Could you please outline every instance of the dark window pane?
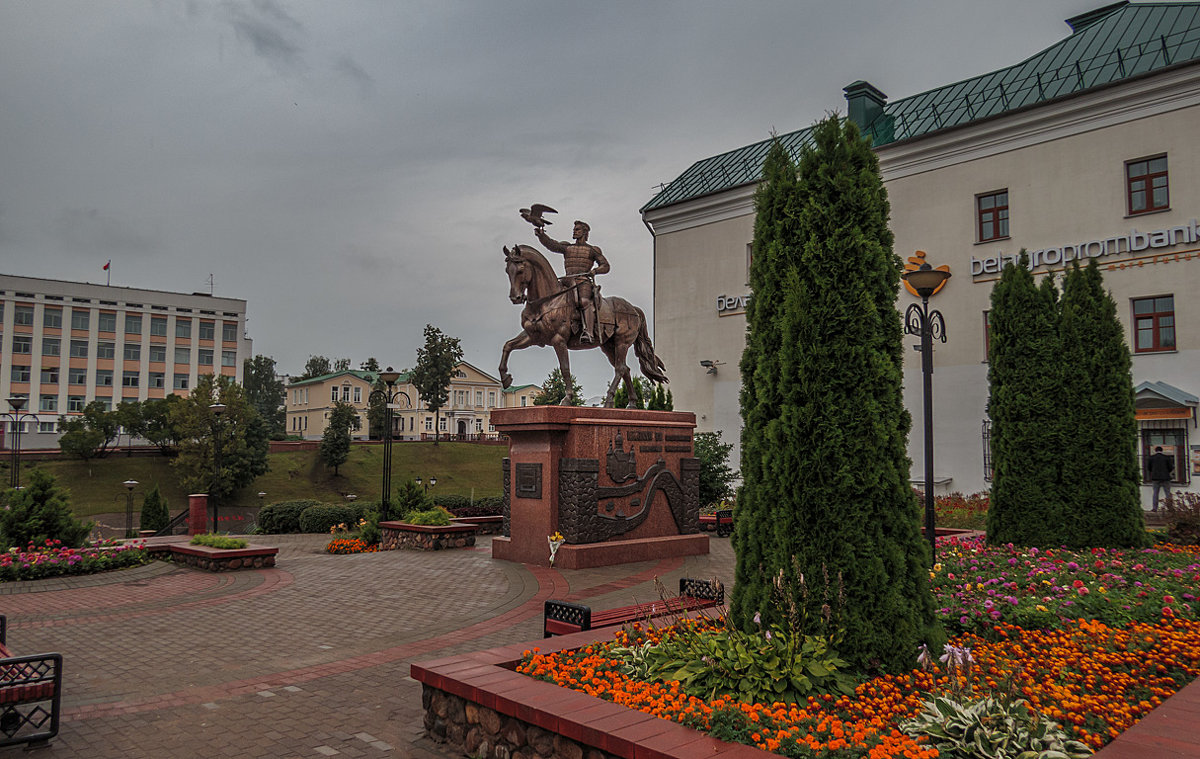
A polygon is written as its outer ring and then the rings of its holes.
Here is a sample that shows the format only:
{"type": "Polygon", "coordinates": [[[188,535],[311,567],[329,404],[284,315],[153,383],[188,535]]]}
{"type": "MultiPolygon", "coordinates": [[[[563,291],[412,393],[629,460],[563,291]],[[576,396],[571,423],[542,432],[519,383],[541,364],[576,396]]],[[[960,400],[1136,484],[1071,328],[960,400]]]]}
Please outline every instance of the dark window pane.
{"type": "Polygon", "coordinates": [[[1173,296],[1163,296],[1155,299],[1154,305],[1157,312],[1173,312],[1173,296]]]}
{"type": "Polygon", "coordinates": [[[1167,156],[1162,156],[1150,160],[1148,166],[1148,171],[1152,173],[1164,172],[1167,171],[1167,156]]]}

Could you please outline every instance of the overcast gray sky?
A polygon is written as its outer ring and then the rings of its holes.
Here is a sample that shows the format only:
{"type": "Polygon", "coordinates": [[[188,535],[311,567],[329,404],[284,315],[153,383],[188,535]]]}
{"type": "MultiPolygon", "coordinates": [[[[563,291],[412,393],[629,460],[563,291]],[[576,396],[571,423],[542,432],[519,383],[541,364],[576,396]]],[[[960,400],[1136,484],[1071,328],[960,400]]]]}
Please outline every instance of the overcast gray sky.
{"type": "MultiPolygon", "coordinates": [[[[112,259],[111,284],[186,292],[203,291],[246,300],[255,353],[273,356],[282,372],[298,373],[311,353],[411,367],[426,322],[462,339],[468,361],[495,375],[501,345],[519,331],[519,308],[508,303],[501,245],[534,240],[516,210],[537,201],[559,209],[551,236],[568,240],[572,219],[586,219],[614,270],[601,280],[606,295],[620,294],[651,313],[652,242],[637,209],[694,161],[810,124],[834,108],[844,112],[843,86],[864,78],[894,99],[1017,62],[1070,33],[1063,19],[1105,4],[1105,0],[942,0],[793,2],[455,2],[451,0],[314,1],[248,0],[241,2],[0,0],[0,272],[104,283],[103,263],[112,259]]],[[[555,363],[551,349],[528,349],[509,360],[516,381],[540,383],[555,363]]],[[[571,354],[587,395],[601,394],[611,373],[599,351],[571,354]]]]}

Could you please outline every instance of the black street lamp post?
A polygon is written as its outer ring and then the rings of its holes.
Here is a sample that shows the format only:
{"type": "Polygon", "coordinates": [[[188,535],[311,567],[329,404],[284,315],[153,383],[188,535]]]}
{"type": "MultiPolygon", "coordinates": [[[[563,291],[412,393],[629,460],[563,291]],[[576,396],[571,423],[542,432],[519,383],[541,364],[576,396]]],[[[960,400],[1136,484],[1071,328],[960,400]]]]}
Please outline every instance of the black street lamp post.
{"type": "Polygon", "coordinates": [[[209,489],[209,498],[212,506],[213,520],[212,533],[218,533],[218,507],[216,490],[220,487],[221,465],[221,450],[222,416],[227,409],[226,405],[218,402],[210,405],[209,410],[213,415],[213,420],[214,471],[213,484],[209,489]]]}
{"type": "Polygon", "coordinates": [[[931,548],[931,565],[936,562],[936,535],[934,502],[932,377],[933,369],[933,340],[946,341],[944,318],[938,310],[929,310],[929,298],[950,276],[950,272],[944,269],[934,269],[927,263],[922,263],[919,269],[904,272],[902,276],[922,300],[920,304],[910,304],[905,315],[905,334],[919,335],[921,339],[920,349],[922,356],[924,426],[925,531],[931,548]]]}
{"type": "Polygon", "coordinates": [[[6,399],[12,413],[0,414],[0,418],[12,420],[13,439],[12,462],[10,476],[10,487],[17,490],[20,486],[20,478],[19,474],[20,464],[21,429],[23,419],[37,415],[22,411],[28,401],[27,397],[14,395],[6,399]]]}
{"type": "Polygon", "coordinates": [[[418,485],[423,485],[424,489],[424,493],[427,495],[429,487],[436,486],[437,481],[437,477],[430,477],[427,482],[423,482],[422,477],[416,477],[414,482],[418,485]]]}
{"type": "Polygon", "coordinates": [[[411,408],[411,399],[406,392],[393,390],[400,375],[389,366],[386,371],[380,372],[379,377],[386,385],[386,390],[373,390],[368,399],[373,403],[382,401],[384,405],[383,456],[380,515],[381,520],[389,520],[392,464],[393,410],[398,403],[399,396],[403,396],[411,408]]]}
{"type": "Polygon", "coordinates": [[[133,527],[133,499],[134,489],[139,483],[135,480],[130,479],[122,483],[127,490],[126,527],[126,538],[131,538],[134,536],[133,527]]]}

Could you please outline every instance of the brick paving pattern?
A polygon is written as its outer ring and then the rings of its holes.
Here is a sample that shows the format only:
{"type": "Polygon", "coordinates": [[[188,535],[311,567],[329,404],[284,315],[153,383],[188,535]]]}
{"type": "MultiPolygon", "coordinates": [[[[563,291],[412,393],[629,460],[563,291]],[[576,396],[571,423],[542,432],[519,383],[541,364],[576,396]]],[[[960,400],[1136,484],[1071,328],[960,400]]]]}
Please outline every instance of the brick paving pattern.
{"type": "Polygon", "coordinates": [[[423,552],[400,551],[342,556],[324,554],[328,536],[301,536],[255,536],[255,542],[280,547],[277,568],[214,574],[162,563],[95,576],[0,585],[0,609],[9,619],[9,644],[20,653],[57,652],[64,654],[64,719],[59,736],[36,756],[86,759],[181,757],[410,757],[428,759],[458,755],[424,738],[419,685],[408,676],[410,662],[541,638],[542,601],[566,597],[602,608],[655,598],[654,576],[675,589],[679,577],[719,578],[731,587],[734,560],[727,539],[712,539],[710,555],[576,571],[548,569],[492,560],[489,537],[481,537],[474,550],[423,552]]]}

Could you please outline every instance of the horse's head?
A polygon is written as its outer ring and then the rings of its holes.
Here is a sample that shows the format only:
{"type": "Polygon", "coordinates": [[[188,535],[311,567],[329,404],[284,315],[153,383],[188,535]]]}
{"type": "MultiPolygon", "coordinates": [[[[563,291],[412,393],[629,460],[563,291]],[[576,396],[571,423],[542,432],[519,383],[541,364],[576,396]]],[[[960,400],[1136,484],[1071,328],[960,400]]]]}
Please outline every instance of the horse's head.
{"type": "Polygon", "coordinates": [[[506,270],[510,283],[510,301],[514,304],[520,304],[525,302],[527,297],[526,292],[532,278],[532,269],[528,260],[521,255],[520,245],[514,245],[512,250],[504,246],[506,270]]]}

